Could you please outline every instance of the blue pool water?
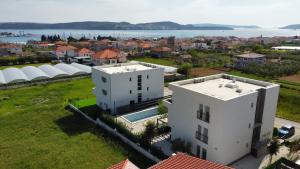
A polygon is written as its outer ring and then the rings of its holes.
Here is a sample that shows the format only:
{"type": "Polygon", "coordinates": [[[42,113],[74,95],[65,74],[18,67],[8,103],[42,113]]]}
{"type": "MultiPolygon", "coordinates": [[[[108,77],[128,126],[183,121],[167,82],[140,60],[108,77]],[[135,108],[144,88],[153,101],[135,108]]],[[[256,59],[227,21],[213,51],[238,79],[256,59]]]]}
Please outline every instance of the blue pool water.
{"type": "Polygon", "coordinates": [[[126,115],[123,116],[124,118],[131,122],[134,122],[144,119],[154,116],[158,115],[158,112],[157,107],[153,107],[151,108],[137,112],[136,112],[126,115]]]}

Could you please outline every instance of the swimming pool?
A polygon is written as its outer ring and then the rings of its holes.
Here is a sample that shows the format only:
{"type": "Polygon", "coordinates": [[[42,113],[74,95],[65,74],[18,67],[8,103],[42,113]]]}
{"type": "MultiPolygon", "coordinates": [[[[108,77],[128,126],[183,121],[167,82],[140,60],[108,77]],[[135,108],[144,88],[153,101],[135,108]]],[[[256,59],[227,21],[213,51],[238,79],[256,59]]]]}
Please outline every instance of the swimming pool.
{"type": "Polygon", "coordinates": [[[124,118],[132,123],[137,121],[145,119],[158,115],[158,107],[154,107],[140,111],[136,112],[126,115],[122,116],[124,118]]]}

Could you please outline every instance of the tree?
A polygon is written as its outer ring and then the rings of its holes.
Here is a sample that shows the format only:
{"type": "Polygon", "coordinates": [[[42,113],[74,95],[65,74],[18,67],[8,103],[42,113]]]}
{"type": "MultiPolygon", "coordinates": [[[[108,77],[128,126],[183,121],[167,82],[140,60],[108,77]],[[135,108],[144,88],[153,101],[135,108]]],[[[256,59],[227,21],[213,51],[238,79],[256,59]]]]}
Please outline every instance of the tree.
{"type": "Polygon", "coordinates": [[[185,63],[183,64],[179,67],[178,72],[179,73],[187,75],[188,74],[188,70],[193,67],[192,66],[192,65],[188,63],[185,63]]]}
{"type": "Polygon", "coordinates": [[[272,160],[272,158],[275,154],[276,156],[279,151],[280,145],[277,139],[273,139],[275,140],[272,140],[269,144],[267,148],[268,152],[270,155],[270,159],[269,164],[271,164],[272,160]]]}
{"type": "Polygon", "coordinates": [[[289,156],[293,157],[291,156],[293,155],[299,151],[300,149],[300,139],[293,141],[288,144],[289,152],[289,156]]]}
{"type": "Polygon", "coordinates": [[[160,115],[164,115],[168,113],[168,111],[167,107],[164,106],[162,102],[159,102],[158,109],[158,111],[160,115]]]}
{"type": "Polygon", "coordinates": [[[142,133],[142,138],[143,142],[148,149],[150,147],[152,142],[152,138],[154,137],[155,131],[155,126],[154,122],[150,121],[148,121],[145,126],[145,129],[143,135],[142,133]]]}

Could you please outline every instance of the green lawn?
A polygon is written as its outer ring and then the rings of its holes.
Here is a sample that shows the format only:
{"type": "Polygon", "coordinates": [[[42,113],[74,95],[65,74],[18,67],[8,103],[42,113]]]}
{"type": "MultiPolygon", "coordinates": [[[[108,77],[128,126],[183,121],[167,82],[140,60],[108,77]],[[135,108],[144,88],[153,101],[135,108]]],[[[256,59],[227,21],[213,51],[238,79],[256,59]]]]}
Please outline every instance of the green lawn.
{"type": "Polygon", "coordinates": [[[175,64],[174,59],[163,58],[159,58],[145,57],[141,57],[137,58],[132,59],[136,61],[137,61],[150,63],[163,65],[168,66],[176,66],[176,62],[175,64]]]}
{"type": "Polygon", "coordinates": [[[34,64],[28,64],[16,65],[4,66],[0,66],[0,70],[5,69],[11,67],[21,68],[27,66],[39,66],[45,64],[52,64],[50,63],[38,63],[34,64]]]}
{"type": "Polygon", "coordinates": [[[48,168],[55,169],[80,169],[84,168],[91,169],[100,169],[109,167],[113,164],[125,159],[128,153],[131,152],[131,154],[136,161],[145,162],[145,159],[141,159],[140,155],[132,155],[134,152],[123,146],[117,141],[109,137],[104,132],[97,128],[77,113],[73,113],[65,109],[68,99],[73,98],[88,98],[93,97],[92,92],[93,85],[90,78],[75,80],[64,82],[59,82],[46,85],[41,85],[17,89],[7,90],[0,90],[0,169],[44,169],[48,168]]]}

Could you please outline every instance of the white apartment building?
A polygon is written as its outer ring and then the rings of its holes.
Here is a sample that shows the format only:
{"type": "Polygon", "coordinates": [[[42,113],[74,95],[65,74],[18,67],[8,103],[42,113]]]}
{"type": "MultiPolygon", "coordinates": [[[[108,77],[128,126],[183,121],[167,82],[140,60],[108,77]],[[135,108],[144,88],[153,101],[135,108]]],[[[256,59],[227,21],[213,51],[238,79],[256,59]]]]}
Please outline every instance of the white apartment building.
{"type": "Polygon", "coordinates": [[[172,140],[180,138],[192,144],[191,152],[198,157],[221,163],[227,165],[251,153],[257,156],[265,150],[267,142],[271,139],[273,131],[274,121],[279,91],[279,85],[225,74],[216,75],[181,81],[169,84],[169,87],[173,92],[172,100],[163,100],[168,109],[168,124],[172,128],[171,135],[172,140]]]}
{"type": "Polygon", "coordinates": [[[155,66],[143,63],[124,63],[122,64],[109,65],[101,66],[97,66],[92,68],[92,77],[93,81],[96,85],[93,91],[96,96],[97,100],[97,105],[104,110],[110,111],[113,115],[118,114],[117,110],[119,107],[138,103],[163,97],[164,77],[164,69],[156,67],[155,66]]]}

